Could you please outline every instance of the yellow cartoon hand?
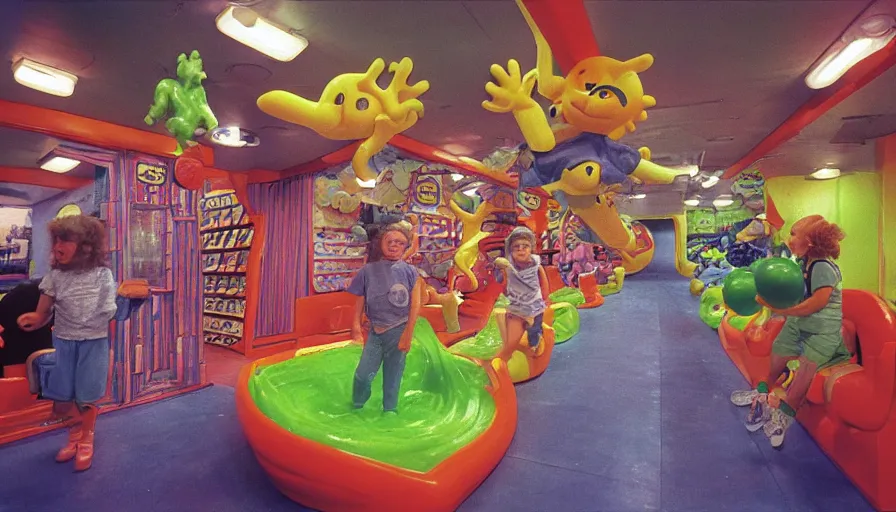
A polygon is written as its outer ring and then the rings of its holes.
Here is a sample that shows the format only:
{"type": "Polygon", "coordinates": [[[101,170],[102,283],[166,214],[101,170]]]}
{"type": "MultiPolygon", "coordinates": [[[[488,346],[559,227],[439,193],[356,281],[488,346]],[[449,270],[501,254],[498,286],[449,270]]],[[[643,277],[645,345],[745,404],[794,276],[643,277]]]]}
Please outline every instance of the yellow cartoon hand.
{"type": "Polygon", "coordinates": [[[423,104],[417,98],[429,90],[430,86],[429,81],[423,80],[411,86],[407,81],[413,70],[413,63],[410,58],[405,57],[398,63],[392,62],[389,67],[389,72],[394,74],[393,80],[387,90],[392,92],[396,97],[399,103],[405,111],[412,111],[416,112],[419,118],[423,117],[424,111],[423,104]]]}
{"type": "Polygon", "coordinates": [[[413,111],[415,120],[423,116],[424,106],[418,97],[428,90],[430,86],[427,80],[422,81],[410,86],[407,81],[413,69],[413,64],[410,58],[405,57],[398,63],[391,63],[389,67],[389,73],[395,73],[387,89],[381,89],[375,81],[385,68],[385,62],[381,59],[375,60],[358,84],[359,91],[369,94],[379,101],[381,110],[395,123],[402,123],[413,111]]]}
{"type": "Polygon", "coordinates": [[[647,147],[639,147],[638,151],[642,159],[649,160],[651,160],[651,150],[647,147]]]}
{"type": "Polygon", "coordinates": [[[485,91],[492,96],[492,100],[483,101],[482,106],[487,110],[498,113],[517,112],[533,107],[539,108],[538,104],[531,96],[533,88],[537,80],[537,72],[533,70],[523,76],[519,64],[516,60],[512,59],[508,62],[507,71],[498,64],[493,64],[490,70],[495,82],[487,82],[485,91]]]}

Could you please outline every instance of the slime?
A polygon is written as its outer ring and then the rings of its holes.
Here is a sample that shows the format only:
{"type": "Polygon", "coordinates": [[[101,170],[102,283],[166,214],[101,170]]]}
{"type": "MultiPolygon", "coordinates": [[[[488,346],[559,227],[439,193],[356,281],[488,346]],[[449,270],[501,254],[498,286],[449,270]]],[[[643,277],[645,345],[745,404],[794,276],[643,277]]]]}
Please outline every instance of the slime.
{"type": "Polygon", "coordinates": [[[554,311],[554,318],[553,325],[555,337],[555,344],[564,343],[578,333],[580,326],[580,320],[579,313],[575,306],[566,302],[557,302],[551,305],[554,311]]]}
{"type": "Polygon", "coordinates": [[[555,291],[549,295],[549,297],[552,303],[563,302],[569,303],[573,306],[580,306],[586,302],[584,295],[579,289],[571,287],[565,287],[555,291]]]}
{"type": "Polygon", "coordinates": [[[478,333],[474,336],[463,340],[455,344],[450,347],[450,352],[472,358],[484,360],[490,360],[497,356],[503,344],[497,324],[497,321],[494,313],[492,313],[485,327],[478,333]]]}
{"type": "Polygon", "coordinates": [[[374,379],[371,398],[362,410],[352,410],[351,391],[354,372],[363,348],[354,343],[309,353],[272,365],[258,369],[249,381],[250,394],[262,413],[293,434],[346,452],[410,470],[424,472],[430,470],[483,433],[491,424],[495,415],[495,401],[486,389],[489,382],[486,372],[474,362],[451,354],[442,346],[429,323],[420,317],[415,327],[412,348],[408,355],[400,393],[399,414],[384,414],[382,410],[382,371],[374,379]]]}

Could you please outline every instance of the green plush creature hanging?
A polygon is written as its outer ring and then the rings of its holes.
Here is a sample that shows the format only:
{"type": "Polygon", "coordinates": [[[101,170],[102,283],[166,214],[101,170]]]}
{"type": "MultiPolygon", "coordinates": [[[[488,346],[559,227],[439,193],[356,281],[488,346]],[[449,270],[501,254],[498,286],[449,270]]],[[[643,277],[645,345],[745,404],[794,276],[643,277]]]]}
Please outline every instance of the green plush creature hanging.
{"type": "Polygon", "coordinates": [[[188,56],[182,53],[178,56],[176,73],[177,80],[169,78],[162,79],[155,88],[154,101],[144,120],[150,127],[173,110],[173,116],[169,117],[165,124],[167,131],[179,142],[174,156],[180,156],[186,147],[196,144],[192,142],[194,137],[201,136],[217,127],[219,122],[208,104],[202,81],[207,78],[199,52],[195,50],[188,56]]]}

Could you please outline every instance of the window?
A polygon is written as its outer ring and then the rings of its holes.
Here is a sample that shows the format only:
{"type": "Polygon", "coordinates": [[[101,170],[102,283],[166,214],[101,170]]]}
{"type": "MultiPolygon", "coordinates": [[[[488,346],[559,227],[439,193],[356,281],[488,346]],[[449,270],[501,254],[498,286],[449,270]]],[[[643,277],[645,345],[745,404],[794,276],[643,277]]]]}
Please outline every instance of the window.
{"type": "Polygon", "coordinates": [[[164,208],[154,207],[146,205],[132,205],[130,216],[129,237],[127,241],[129,249],[129,267],[128,276],[133,279],[146,279],[152,287],[164,288],[166,284],[166,250],[165,246],[167,221],[166,216],[167,212],[164,208]]]}

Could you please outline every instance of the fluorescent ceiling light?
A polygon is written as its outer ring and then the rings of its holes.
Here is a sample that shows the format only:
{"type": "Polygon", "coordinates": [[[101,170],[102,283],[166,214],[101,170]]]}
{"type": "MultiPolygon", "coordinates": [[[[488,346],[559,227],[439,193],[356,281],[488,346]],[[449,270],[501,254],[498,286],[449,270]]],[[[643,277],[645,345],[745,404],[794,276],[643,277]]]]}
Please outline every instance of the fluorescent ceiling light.
{"type": "Polygon", "coordinates": [[[442,146],[443,149],[448,152],[455,155],[469,155],[472,151],[469,147],[462,144],[453,143],[442,146]]]}
{"type": "Polygon", "coordinates": [[[829,48],[805,78],[806,85],[813,89],[820,89],[830,86],[840,78],[851,68],[861,61],[885,47],[896,35],[896,23],[892,17],[887,15],[880,15],[867,18],[858,22],[847,30],[846,34],[829,48]]]}
{"type": "Polygon", "coordinates": [[[375,188],[376,184],[376,180],[375,178],[370,180],[361,180],[360,178],[356,178],[356,181],[361,188],[375,188]]]}
{"type": "Polygon", "coordinates": [[[81,162],[78,160],[56,156],[51,156],[53,157],[43,159],[40,163],[40,168],[44,170],[56,173],[66,173],[77,167],[81,162]]]}
{"type": "Polygon", "coordinates": [[[716,207],[726,207],[732,205],[734,202],[732,198],[727,196],[721,196],[713,201],[713,205],[716,207]]]}
{"type": "Polygon", "coordinates": [[[67,97],[72,95],[78,79],[75,75],[23,58],[14,63],[12,67],[15,81],[22,85],[54,96],[67,97]]]}
{"type": "Polygon", "coordinates": [[[684,205],[693,207],[698,206],[699,206],[701,200],[694,198],[690,199],[687,199],[683,201],[684,205]]]}
{"type": "Polygon", "coordinates": [[[291,32],[260,16],[249,8],[233,6],[229,6],[216,18],[216,24],[219,31],[241,43],[254,49],[274,59],[284,62],[291,61],[303,51],[308,45],[308,41],[304,38],[291,32]]]}
{"type": "Polygon", "coordinates": [[[708,176],[707,179],[700,185],[704,188],[710,188],[716,185],[720,180],[718,176],[708,176]]]}
{"type": "Polygon", "coordinates": [[[686,171],[690,177],[695,177],[699,172],[699,165],[681,165],[679,166],[670,167],[675,170],[686,171]]]}
{"type": "Polygon", "coordinates": [[[468,189],[464,191],[463,190],[463,194],[468,196],[469,197],[475,197],[477,194],[477,189],[473,188],[472,189],[468,189]]]}
{"type": "Polygon", "coordinates": [[[635,194],[630,196],[631,199],[642,199],[646,198],[646,194],[642,193],[638,193],[640,194],[635,194]]]}
{"type": "Polygon", "coordinates": [[[831,179],[839,177],[841,173],[840,169],[836,168],[821,168],[809,175],[813,178],[819,180],[831,179]]]}
{"type": "Polygon", "coordinates": [[[457,173],[452,173],[451,176],[452,180],[455,181],[459,181],[463,179],[465,175],[457,173]]]}

